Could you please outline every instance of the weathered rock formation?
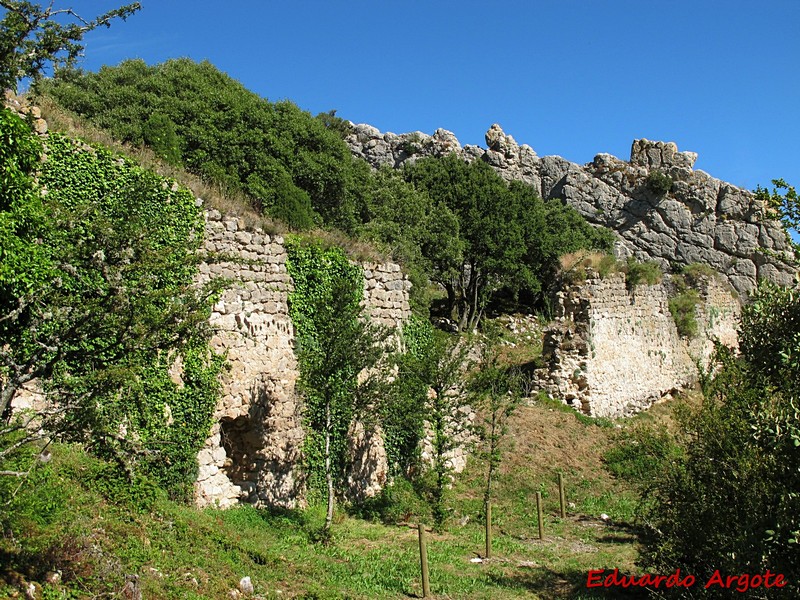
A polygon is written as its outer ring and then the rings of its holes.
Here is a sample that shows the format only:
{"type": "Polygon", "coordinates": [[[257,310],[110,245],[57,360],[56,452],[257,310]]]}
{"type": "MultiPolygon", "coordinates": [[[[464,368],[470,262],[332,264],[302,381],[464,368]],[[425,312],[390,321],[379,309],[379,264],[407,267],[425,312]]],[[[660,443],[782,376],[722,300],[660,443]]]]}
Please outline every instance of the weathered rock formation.
{"type": "Polygon", "coordinates": [[[556,321],[545,331],[543,355],[547,365],[536,373],[541,389],[592,416],[614,417],[630,415],[646,408],[672,392],[697,381],[699,363],[704,369],[708,366],[716,341],[733,348],[738,347],[736,326],[741,307],[726,283],[714,277],[704,277],[699,288],[701,303],[695,308],[698,333],[691,338],[681,337],[669,308],[669,298],[676,293],[670,279],[654,285],[638,285],[629,290],[624,273],[614,273],[602,279],[595,274],[585,281],[566,286],[557,296],[556,321]]]}
{"type": "MultiPolygon", "coordinates": [[[[287,256],[281,236],[271,236],[259,230],[245,230],[240,220],[211,210],[207,212],[205,249],[210,259],[200,265],[201,279],[224,277],[232,283],[214,308],[210,323],[218,330],[211,343],[218,350],[227,352],[230,369],[224,377],[223,393],[214,416],[214,424],[205,445],[198,457],[200,469],[195,489],[198,505],[230,506],[242,500],[250,503],[291,507],[302,499],[301,451],[305,436],[302,424],[302,404],[295,392],[298,371],[294,348],[294,331],[288,310],[288,296],[293,284],[286,268],[287,256]]],[[[410,284],[397,265],[392,263],[368,263],[363,265],[365,280],[364,306],[371,318],[385,325],[398,326],[409,317],[408,292],[410,284]]],[[[374,493],[385,483],[387,467],[381,436],[358,425],[350,441],[354,462],[348,493],[357,498],[374,493]]]]}
{"type": "Polygon", "coordinates": [[[619,234],[618,257],[633,256],[640,260],[656,260],[665,268],[700,262],[710,266],[725,276],[738,293],[745,294],[754,288],[758,279],[764,278],[783,284],[789,284],[796,270],[789,263],[792,251],[784,229],[765,206],[750,192],[721,181],[693,168],[697,155],[690,152],[679,152],[674,143],[654,142],[642,139],[633,143],[630,160],[626,162],[607,154],[598,154],[592,162],[582,166],[556,156],[539,157],[530,146],[518,144],[496,124],[486,132],[486,149],[469,145],[462,147],[451,132],[439,129],[431,136],[418,132],[399,135],[380,132],[369,125],[355,125],[347,141],[354,155],[365,159],[374,167],[385,165],[396,167],[424,156],[441,156],[454,152],[468,161],[482,160],[488,163],[507,181],[520,180],[531,184],[544,199],[558,198],[572,206],[592,223],[609,227],[619,234]],[[652,173],[667,175],[673,182],[666,194],[653,185],[652,173]]]}

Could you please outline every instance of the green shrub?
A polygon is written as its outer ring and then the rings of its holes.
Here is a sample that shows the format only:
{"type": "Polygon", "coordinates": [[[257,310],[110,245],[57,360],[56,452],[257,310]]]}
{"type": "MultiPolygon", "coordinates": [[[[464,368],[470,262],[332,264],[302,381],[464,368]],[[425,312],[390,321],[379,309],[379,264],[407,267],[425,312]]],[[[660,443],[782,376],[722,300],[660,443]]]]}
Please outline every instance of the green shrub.
{"type": "Polygon", "coordinates": [[[682,268],[680,274],[673,276],[672,281],[675,291],[675,295],[669,299],[669,310],[676,324],[680,336],[690,338],[696,336],[698,332],[698,324],[696,316],[696,308],[703,302],[699,291],[709,279],[719,277],[719,275],[714,269],[707,265],[699,263],[693,263],[682,268]]]}
{"type": "Polygon", "coordinates": [[[663,275],[661,268],[658,263],[653,261],[639,262],[629,256],[626,265],[626,285],[631,290],[640,284],[653,285],[661,282],[663,275]]]}
{"type": "Polygon", "coordinates": [[[655,194],[659,195],[659,196],[667,194],[672,188],[673,182],[672,178],[664,172],[657,170],[653,170],[648,175],[646,179],[646,187],[655,194]]]}
{"type": "MultiPolygon", "coordinates": [[[[699,407],[688,407],[677,415],[683,457],[666,466],[646,496],[642,519],[644,529],[642,560],[644,568],[669,571],[679,568],[695,575],[698,581],[706,580],[717,569],[722,573],[763,573],[767,568],[787,579],[786,597],[798,597],[800,572],[800,403],[800,351],[800,298],[796,289],[784,288],[762,282],[751,298],[751,303],[743,308],[740,335],[740,356],[720,345],[715,358],[716,371],[702,379],[703,401],[699,407]]],[[[752,590],[753,597],[773,597],[759,590],[752,590]]],[[[716,590],[719,597],[730,597],[730,591],[716,590]]]]}
{"type": "Polygon", "coordinates": [[[404,477],[396,477],[382,489],[380,494],[366,500],[354,508],[353,512],[363,519],[380,521],[387,524],[395,524],[403,522],[427,522],[432,517],[429,505],[419,494],[413,483],[404,477]]]}
{"type": "Polygon", "coordinates": [[[601,278],[604,278],[613,273],[618,272],[622,269],[622,266],[618,260],[611,254],[606,254],[601,259],[598,265],[598,272],[601,278]]]}
{"type": "Polygon", "coordinates": [[[603,458],[607,470],[615,476],[622,478],[640,486],[648,484],[658,477],[666,461],[673,459],[680,454],[680,450],[672,435],[663,428],[657,429],[640,424],[629,428],[620,433],[614,446],[606,452],[603,458]]]}
{"type": "Polygon", "coordinates": [[[694,289],[687,289],[669,300],[669,310],[675,322],[678,332],[680,336],[690,338],[696,336],[698,332],[698,325],[696,317],[696,308],[701,302],[701,298],[699,292],[694,289]]]}

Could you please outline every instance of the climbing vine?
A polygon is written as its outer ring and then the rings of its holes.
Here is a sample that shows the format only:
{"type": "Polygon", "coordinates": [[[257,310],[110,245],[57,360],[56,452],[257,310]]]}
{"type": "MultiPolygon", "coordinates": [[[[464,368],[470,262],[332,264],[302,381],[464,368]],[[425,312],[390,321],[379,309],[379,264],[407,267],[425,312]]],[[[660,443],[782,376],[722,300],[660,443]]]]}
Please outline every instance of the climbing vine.
{"type": "MultiPolygon", "coordinates": [[[[225,360],[210,350],[208,321],[211,303],[221,288],[217,282],[201,288],[195,282],[204,227],[202,213],[190,192],[106,150],[53,133],[46,142],[45,159],[37,165],[36,186],[11,188],[0,206],[0,287],[4,314],[15,317],[0,322],[0,355],[5,370],[2,381],[4,396],[35,378],[43,387],[53,408],[42,414],[48,431],[85,443],[94,453],[114,459],[130,479],[140,473],[153,478],[178,496],[185,496],[197,469],[195,457],[209,431],[213,411],[220,389],[218,377],[225,360]]],[[[17,165],[29,166],[30,132],[24,133],[15,117],[3,114],[3,136],[13,138],[17,165]]],[[[16,162],[3,159],[4,170],[11,173],[16,162]]]]}
{"type": "Polygon", "coordinates": [[[300,385],[305,401],[304,422],[307,434],[304,446],[304,468],[312,498],[316,494],[325,495],[326,484],[325,451],[326,433],[330,443],[331,472],[340,479],[344,471],[347,452],[347,434],[354,417],[357,376],[361,369],[361,357],[355,356],[357,349],[343,347],[334,336],[357,327],[363,293],[363,275],[359,267],[351,264],[340,248],[326,248],[295,239],[287,242],[288,261],[287,268],[294,282],[294,291],[289,294],[289,311],[296,330],[297,350],[300,374],[300,385]],[[330,426],[325,410],[330,409],[330,426]]]}

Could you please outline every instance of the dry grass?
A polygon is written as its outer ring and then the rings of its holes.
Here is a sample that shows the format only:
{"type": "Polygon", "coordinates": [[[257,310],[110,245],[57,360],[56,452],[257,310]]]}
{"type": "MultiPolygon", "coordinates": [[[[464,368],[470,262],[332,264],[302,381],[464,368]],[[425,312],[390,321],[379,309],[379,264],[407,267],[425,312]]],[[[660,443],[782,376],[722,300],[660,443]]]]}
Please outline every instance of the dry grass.
{"type": "Polygon", "coordinates": [[[562,275],[567,282],[574,283],[586,280],[590,272],[597,273],[602,279],[611,273],[618,272],[625,269],[625,265],[616,260],[613,255],[607,254],[602,252],[586,250],[579,250],[574,252],[562,255],[559,260],[562,275]]]}
{"type": "Polygon", "coordinates": [[[578,267],[588,267],[597,270],[605,257],[609,256],[605,253],[596,251],[584,250],[580,250],[562,255],[559,260],[562,271],[570,271],[578,267]]]}

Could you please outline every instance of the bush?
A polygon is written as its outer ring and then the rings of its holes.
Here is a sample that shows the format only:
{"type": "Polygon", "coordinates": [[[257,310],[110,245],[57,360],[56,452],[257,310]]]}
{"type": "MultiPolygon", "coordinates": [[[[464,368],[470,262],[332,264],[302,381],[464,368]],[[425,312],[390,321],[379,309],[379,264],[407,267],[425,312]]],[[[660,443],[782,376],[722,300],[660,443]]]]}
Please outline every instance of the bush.
{"type": "Polygon", "coordinates": [[[626,276],[626,285],[630,291],[640,284],[654,285],[662,281],[663,274],[659,264],[653,261],[643,262],[639,262],[632,258],[628,258],[625,268],[626,276]]]}
{"type": "Polygon", "coordinates": [[[701,301],[700,293],[694,289],[687,289],[669,300],[669,310],[675,322],[679,335],[690,339],[698,334],[698,325],[696,317],[696,310],[701,301]]]}
{"type": "Polygon", "coordinates": [[[680,448],[675,441],[674,437],[664,428],[657,429],[639,424],[623,431],[617,438],[615,445],[605,453],[603,459],[606,469],[615,476],[631,482],[639,486],[646,486],[659,477],[667,462],[676,458],[680,455],[680,448]]]}
{"type": "MultiPolygon", "coordinates": [[[[665,464],[660,476],[648,491],[642,516],[645,534],[642,561],[644,567],[667,573],[679,568],[695,575],[698,581],[707,580],[718,568],[721,573],[764,573],[766,569],[783,574],[789,584],[783,592],[794,598],[800,589],[800,489],[800,368],[797,361],[800,332],[800,293],[763,283],[743,310],[739,358],[722,346],[717,351],[717,374],[703,379],[703,403],[698,408],[688,408],[677,415],[683,456],[665,464]]],[[[756,590],[753,597],[766,597],[756,590]]]]}
{"type": "Polygon", "coordinates": [[[658,170],[653,170],[647,175],[645,186],[652,192],[657,195],[662,196],[668,193],[672,189],[673,181],[669,175],[658,170]]]}
{"type": "Polygon", "coordinates": [[[270,102],[251,92],[207,62],[196,63],[188,59],[175,59],[150,67],[140,60],[128,60],[115,67],[104,67],[97,73],[62,71],[55,79],[43,82],[38,91],[54,98],[59,104],[107,130],[118,140],[136,145],[146,143],[170,163],[185,165],[188,170],[226,189],[245,192],[257,207],[299,229],[308,229],[321,219],[344,228],[352,227],[360,182],[356,172],[357,167],[343,138],[349,124],[329,113],[314,117],[288,101],[270,102]]]}

